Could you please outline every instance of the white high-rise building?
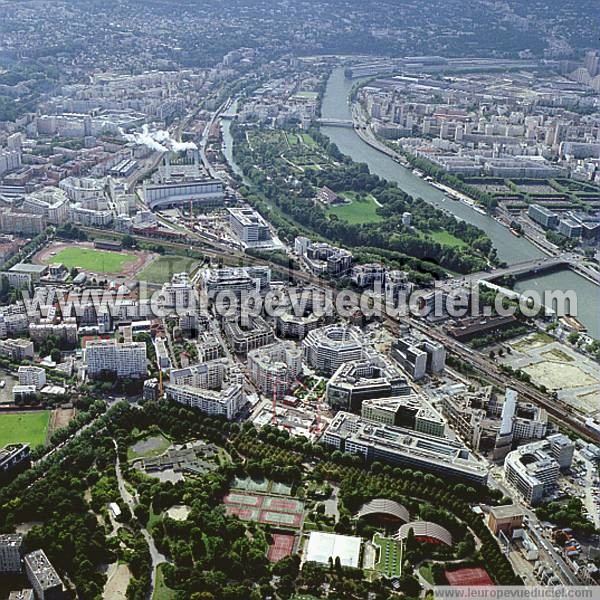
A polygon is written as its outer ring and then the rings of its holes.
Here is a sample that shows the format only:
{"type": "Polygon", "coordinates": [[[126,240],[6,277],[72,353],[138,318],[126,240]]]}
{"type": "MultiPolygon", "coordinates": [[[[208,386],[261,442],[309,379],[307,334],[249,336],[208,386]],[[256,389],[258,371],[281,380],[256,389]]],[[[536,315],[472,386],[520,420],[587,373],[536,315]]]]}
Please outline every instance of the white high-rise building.
{"type": "Polygon", "coordinates": [[[127,378],[138,378],[147,375],[147,363],[146,344],[142,342],[132,342],[118,343],[114,340],[96,340],[88,342],[84,350],[84,362],[86,366],[88,376],[94,378],[105,372],[115,373],[118,377],[127,378]]]}
{"type": "Polygon", "coordinates": [[[21,365],[18,369],[19,385],[34,385],[38,391],[46,385],[46,373],[44,368],[32,366],[21,365]]]}

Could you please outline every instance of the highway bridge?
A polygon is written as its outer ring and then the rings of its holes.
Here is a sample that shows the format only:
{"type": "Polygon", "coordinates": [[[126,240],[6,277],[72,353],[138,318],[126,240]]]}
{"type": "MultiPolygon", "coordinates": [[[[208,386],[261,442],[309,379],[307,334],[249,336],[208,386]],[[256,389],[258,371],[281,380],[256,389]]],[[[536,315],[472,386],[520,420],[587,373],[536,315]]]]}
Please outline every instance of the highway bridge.
{"type": "Polygon", "coordinates": [[[352,120],[339,119],[331,118],[320,118],[316,120],[320,125],[324,126],[328,126],[350,128],[355,128],[352,120]]]}
{"type": "Polygon", "coordinates": [[[490,271],[482,271],[463,276],[458,278],[465,282],[477,283],[479,281],[493,281],[501,278],[505,276],[513,276],[517,278],[533,275],[568,267],[575,266],[572,261],[564,257],[546,257],[533,259],[512,264],[505,268],[501,268],[490,271]]]}

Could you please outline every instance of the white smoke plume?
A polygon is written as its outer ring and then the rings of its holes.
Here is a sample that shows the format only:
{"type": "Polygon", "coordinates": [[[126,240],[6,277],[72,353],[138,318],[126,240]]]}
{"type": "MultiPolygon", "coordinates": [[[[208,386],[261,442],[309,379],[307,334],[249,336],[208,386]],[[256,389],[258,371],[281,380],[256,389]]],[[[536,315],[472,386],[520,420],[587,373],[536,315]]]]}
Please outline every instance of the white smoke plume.
{"type": "Polygon", "coordinates": [[[151,131],[146,123],[142,128],[142,132],[127,133],[121,130],[121,133],[126,140],[140,145],[144,145],[154,150],[163,152],[172,151],[178,152],[188,150],[197,150],[197,145],[193,142],[179,142],[173,139],[168,130],[157,130],[151,131]]]}

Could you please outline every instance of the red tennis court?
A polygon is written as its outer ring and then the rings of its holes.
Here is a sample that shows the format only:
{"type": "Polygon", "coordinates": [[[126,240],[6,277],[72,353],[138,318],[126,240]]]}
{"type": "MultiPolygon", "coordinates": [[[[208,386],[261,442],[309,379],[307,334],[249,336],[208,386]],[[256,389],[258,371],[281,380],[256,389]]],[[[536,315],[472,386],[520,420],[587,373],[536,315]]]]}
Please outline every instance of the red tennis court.
{"type": "Polygon", "coordinates": [[[493,586],[494,584],[486,570],[480,567],[478,568],[465,568],[452,571],[445,571],[445,576],[449,584],[453,586],[493,586]]]}
{"type": "Polygon", "coordinates": [[[294,546],[295,538],[293,535],[280,534],[276,533],[272,534],[273,542],[269,547],[267,557],[270,562],[277,562],[283,558],[292,554],[294,546]]]}

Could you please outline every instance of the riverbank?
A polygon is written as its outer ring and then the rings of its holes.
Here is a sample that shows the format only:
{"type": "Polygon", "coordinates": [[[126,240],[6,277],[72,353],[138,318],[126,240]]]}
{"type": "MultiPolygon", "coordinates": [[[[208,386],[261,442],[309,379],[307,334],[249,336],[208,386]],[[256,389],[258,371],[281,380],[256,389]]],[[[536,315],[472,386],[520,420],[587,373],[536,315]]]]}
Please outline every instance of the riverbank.
{"type": "MultiPolygon", "coordinates": [[[[487,214],[481,214],[461,202],[448,201],[446,194],[415,174],[396,160],[392,156],[361,137],[356,129],[324,126],[320,129],[342,152],[357,162],[365,163],[373,173],[385,179],[397,182],[401,189],[416,199],[420,199],[452,214],[457,218],[477,226],[488,234],[497,252],[498,258],[509,265],[545,257],[545,253],[523,236],[518,238],[506,226],[487,214]]],[[[600,315],[597,310],[600,305],[600,288],[587,279],[571,270],[566,270],[540,278],[535,276],[520,281],[519,289],[556,290],[572,289],[580,300],[578,318],[587,326],[590,336],[600,339],[600,315]]],[[[351,107],[348,100],[354,81],[346,80],[342,68],[333,71],[328,81],[322,104],[322,117],[331,119],[352,120],[351,107]]]]}

